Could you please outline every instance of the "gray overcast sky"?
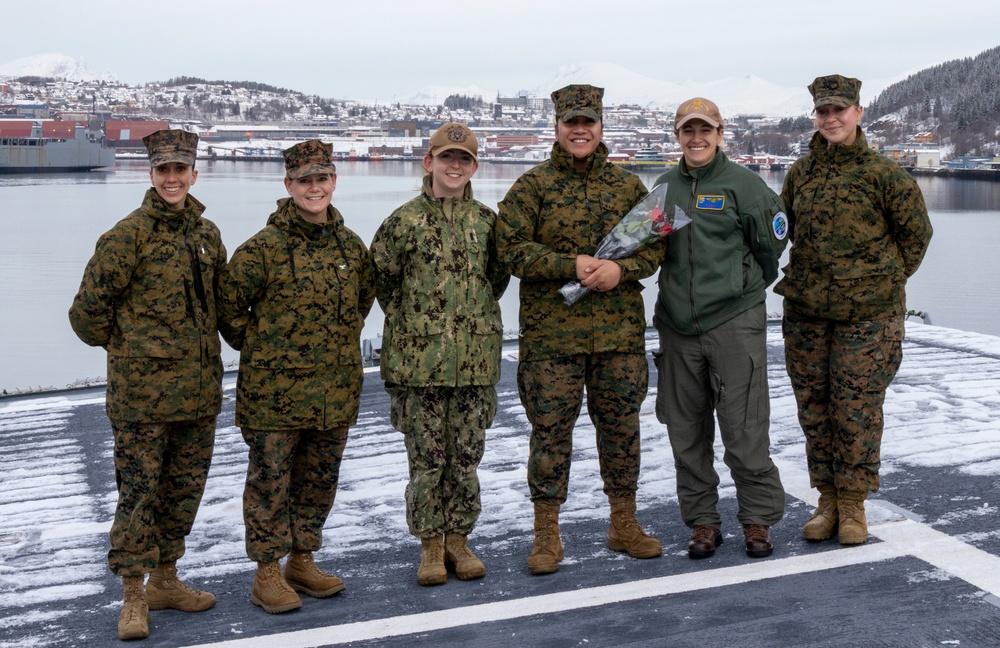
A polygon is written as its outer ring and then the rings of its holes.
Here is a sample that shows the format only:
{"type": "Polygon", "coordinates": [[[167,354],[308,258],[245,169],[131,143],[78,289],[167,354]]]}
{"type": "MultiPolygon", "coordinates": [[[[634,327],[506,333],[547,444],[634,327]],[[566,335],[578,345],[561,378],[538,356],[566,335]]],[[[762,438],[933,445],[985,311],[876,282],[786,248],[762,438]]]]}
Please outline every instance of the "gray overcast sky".
{"type": "Polygon", "coordinates": [[[972,56],[1000,44],[1000,3],[995,0],[783,0],[690,2],[621,0],[461,0],[350,0],[228,0],[110,1],[48,0],[44,2],[4,3],[0,63],[51,51],[84,60],[92,72],[113,72],[122,82],[139,83],[186,75],[209,79],[257,81],[325,97],[388,101],[428,86],[479,87],[492,94],[498,91],[505,95],[544,85],[558,75],[560,67],[592,61],[613,63],[655,79],[680,82],[688,79],[703,82],[751,74],[781,86],[804,87],[816,76],[836,72],[870,81],[890,80],[948,60],[972,56]]]}

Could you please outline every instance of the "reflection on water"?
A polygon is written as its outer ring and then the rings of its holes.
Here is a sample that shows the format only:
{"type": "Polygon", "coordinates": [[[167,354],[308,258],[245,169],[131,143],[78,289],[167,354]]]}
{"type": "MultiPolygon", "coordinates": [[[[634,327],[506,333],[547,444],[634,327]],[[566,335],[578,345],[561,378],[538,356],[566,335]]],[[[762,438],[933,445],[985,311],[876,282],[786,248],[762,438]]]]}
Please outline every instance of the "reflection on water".
{"type": "MultiPolygon", "coordinates": [[[[0,176],[0,226],[5,234],[0,240],[0,389],[66,385],[72,381],[105,375],[105,353],[79,342],[68,326],[66,313],[98,236],[136,207],[149,183],[146,161],[120,161],[112,171],[38,176],[0,176]]],[[[909,307],[930,312],[934,324],[1000,335],[1000,269],[992,260],[1000,246],[1000,182],[919,177],[936,231],[925,263],[908,285],[909,307]]],[[[206,216],[218,224],[229,253],[264,225],[277,200],[287,195],[282,183],[283,165],[277,162],[198,161],[199,177],[191,193],[207,206],[206,216]]],[[[333,199],[349,226],[368,242],[384,218],[419,192],[422,172],[417,162],[384,161],[376,163],[338,162],[338,185],[333,199]]],[[[525,165],[482,164],[474,179],[475,198],[494,208],[516,178],[529,167],[525,165]]],[[[505,329],[517,329],[517,284],[515,280],[501,301],[505,329]]],[[[380,333],[382,316],[376,304],[362,335],[370,338],[380,333]]],[[[762,172],[762,176],[772,188],[779,191],[784,172],[762,172]]],[[[780,299],[772,294],[768,300],[768,312],[780,313],[780,299]]],[[[647,186],[651,186],[659,172],[640,174],[647,186]]],[[[645,290],[648,314],[654,290],[645,290]]],[[[235,359],[237,354],[227,348],[226,359],[235,359]]]]}
{"type": "Polygon", "coordinates": [[[1000,208],[1000,182],[981,180],[959,180],[934,177],[920,176],[918,182],[924,195],[929,210],[936,211],[975,211],[988,210],[995,211],[1000,208]]]}

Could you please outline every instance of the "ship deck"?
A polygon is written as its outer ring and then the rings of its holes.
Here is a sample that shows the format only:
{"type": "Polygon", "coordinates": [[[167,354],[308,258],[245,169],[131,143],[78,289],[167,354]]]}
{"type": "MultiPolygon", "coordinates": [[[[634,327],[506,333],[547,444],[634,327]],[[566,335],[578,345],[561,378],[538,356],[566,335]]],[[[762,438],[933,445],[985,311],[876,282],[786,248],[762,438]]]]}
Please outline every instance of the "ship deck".
{"type": "MultiPolygon", "coordinates": [[[[665,431],[653,416],[654,389],[643,406],[643,463],[639,497],[639,520],[664,543],[663,557],[639,561],[606,550],[607,502],[601,492],[592,427],[584,412],[577,428],[569,499],[560,518],[566,557],[556,574],[534,577],[527,572],[532,520],[525,479],[528,430],[515,385],[516,351],[508,348],[498,391],[500,406],[481,467],[483,514],[470,542],[488,567],[485,579],[424,589],[415,580],[419,543],[406,532],[403,498],[407,466],[401,437],[388,424],[388,401],[376,371],[367,371],[359,423],[351,432],[333,512],[317,562],[346,581],[347,590],[327,600],[304,598],[302,610],[269,616],[248,601],[254,567],[244,555],[241,498],[247,451],[233,420],[233,376],[227,373],[224,411],[219,418],[214,461],[202,507],[179,566],[182,578],[217,595],[219,604],[202,614],[154,611],[147,646],[532,646],[928,646],[995,647],[1000,645],[1000,421],[1000,339],[914,323],[908,327],[903,366],[887,397],[882,489],[868,502],[871,538],[863,547],[843,548],[834,541],[807,544],[799,534],[816,500],[805,471],[803,442],[783,361],[781,335],[773,325],[768,334],[773,453],[787,491],[785,518],[771,530],[776,549],[769,559],[749,559],[743,549],[733,486],[717,446],[725,540],[712,558],[695,561],[685,555],[689,530],[680,522],[671,454],[665,431]]],[[[111,436],[100,389],[0,398],[0,646],[115,646],[121,588],[104,563],[115,494],[111,436]]]]}

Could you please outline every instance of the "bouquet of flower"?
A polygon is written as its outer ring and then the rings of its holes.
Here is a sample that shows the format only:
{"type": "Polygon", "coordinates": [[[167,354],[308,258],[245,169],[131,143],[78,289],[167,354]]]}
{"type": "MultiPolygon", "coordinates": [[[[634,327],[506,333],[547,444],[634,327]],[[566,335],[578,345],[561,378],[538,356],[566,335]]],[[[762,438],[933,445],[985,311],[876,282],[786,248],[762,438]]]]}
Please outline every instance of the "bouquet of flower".
{"type": "MultiPolygon", "coordinates": [[[[602,241],[593,255],[595,258],[612,260],[628,257],[642,247],[654,243],[692,221],[680,207],[675,205],[670,210],[664,205],[668,184],[664,183],[657,186],[622,218],[622,219],[602,241]]],[[[559,290],[568,305],[572,305],[590,290],[574,279],[559,290]]]]}

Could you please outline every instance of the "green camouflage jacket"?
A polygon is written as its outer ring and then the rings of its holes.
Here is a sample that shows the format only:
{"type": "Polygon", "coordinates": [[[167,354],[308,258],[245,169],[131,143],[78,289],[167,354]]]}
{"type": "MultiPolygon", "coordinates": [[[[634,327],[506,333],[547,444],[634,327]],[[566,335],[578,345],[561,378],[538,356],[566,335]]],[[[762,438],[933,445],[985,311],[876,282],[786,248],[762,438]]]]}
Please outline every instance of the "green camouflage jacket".
{"type": "Polygon", "coordinates": [[[622,268],[622,283],[610,292],[590,293],[569,307],[557,290],[576,277],[576,257],[580,254],[593,254],[601,240],[647,192],[638,176],[618,168],[607,160],[608,150],[602,142],[583,173],[574,170],[572,157],[555,144],[549,159],[521,175],[498,206],[497,241],[500,258],[512,275],[520,277],[520,359],[528,361],[602,352],[643,353],[646,323],[640,280],[653,274],[662,257],[662,246],[647,246],[631,257],[617,261],[622,268]]]}
{"type": "Polygon", "coordinates": [[[144,423],[180,421],[217,415],[220,411],[222,370],[216,308],[219,281],[225,272],[226,252],[217,226],[201,216],[205,206],[189,195],[184,209],[172,212],[152,187],[146,192],[142,205],[100,237],[69,312],[70,324],[78,336],[89,345],[105,347],[108,355],[106,412],[112,420],[144,423]]]}
{"type": "Polygon", "coordinates": [[[781,196],[789,218],[791,247],[789,261],[774,291],[784,296],[785,313],[842,321],[867,321],[905,314],[905,282],[920,266],[932,235],[932,228],[922,194],[915,180],[894,162],[869,148],[865,137],[859,126],[857,141],[851,146],[828,147],[819,132],[812,137],[809,153],[795,162],[785,178],[781,196]]]}
{"type": "Polygon", "coordinates": [[[467,185],[463,199],[441,199],[433,197],[430,174],[424,178],[422,193],[393,212],[377,230],[371,246],[377,277],[377,297],[385,315],[380,374],[387,383],[411,386],[450,386],[493,385],[499,380],[502,337],[502,323],[498,301],[510,279],[497,260],[494,230],[496,215],[492,210],[472,198],[471,183],[467,185]]]}
{"type": "Polygon", "coordinates": [[[223,286],[223,335],[229,344],[241,352],[237,386],[236,425],[258,430],[331,429],[356,423],[363,378],[359,333],[374,300],[374,275],[369,252],[359,237],[344,225],[341,213],[330,205],[327,223],[321,225],[304,221],[291,198],[280,199],[266,227],[240,246],[233,254],[223,286]]]}
{"type": "Polygon", "coordinates": [[[665,254],[658,278],[658,294],[654,318],[658,326],[667,326],[684,335],[700,335],[765,301],[767,288],[777,277],[780,256],[787,242],[787,220],[780,200],[758,174],[729,160],[723,151],[718,150],[712,162],[703,168],[688,169],[684,161],[658,178],[654,186],[667,183],[667,206],[679,205],[692,220],[690,224],[674,232],[664,241],[665,254]]]}

